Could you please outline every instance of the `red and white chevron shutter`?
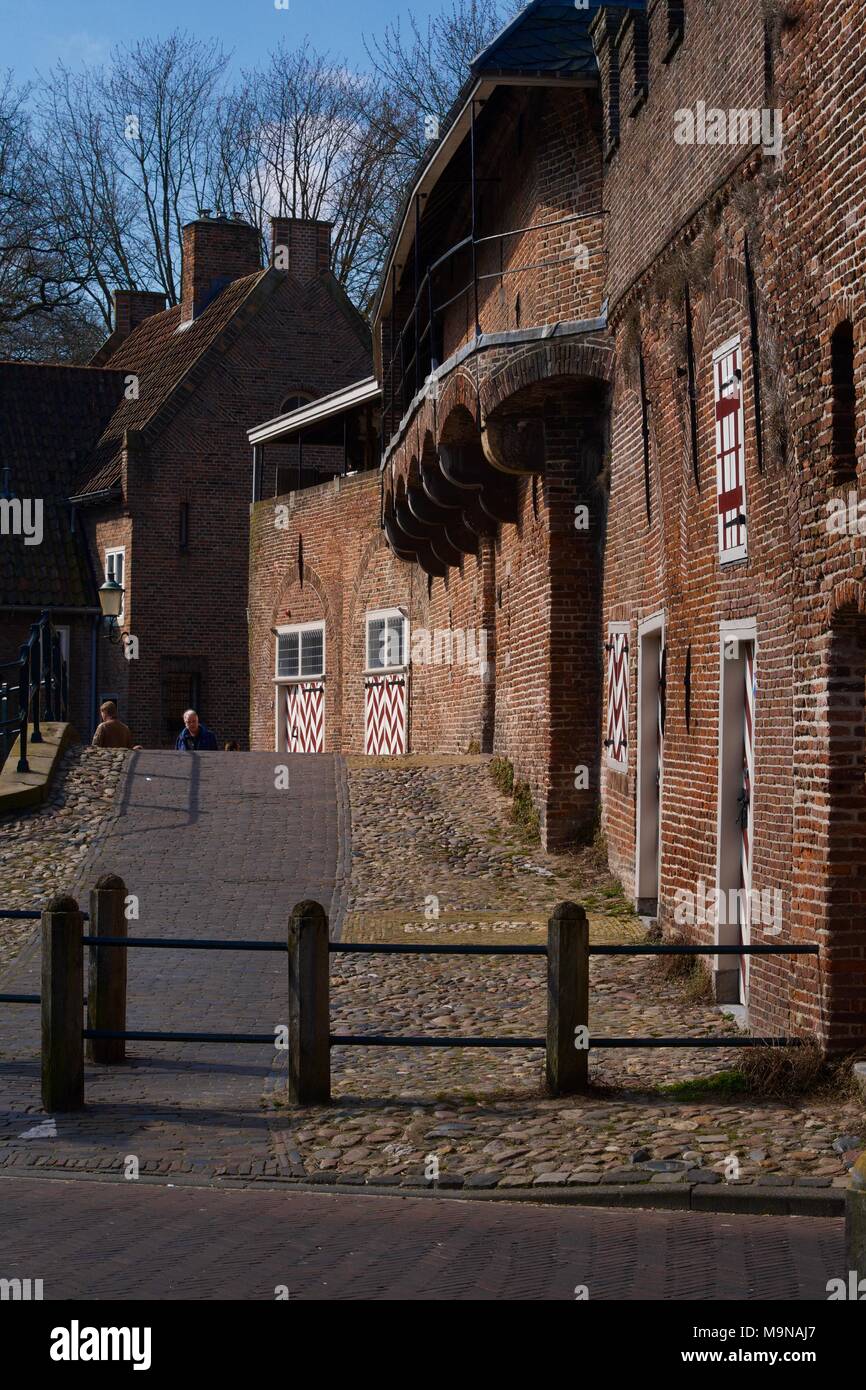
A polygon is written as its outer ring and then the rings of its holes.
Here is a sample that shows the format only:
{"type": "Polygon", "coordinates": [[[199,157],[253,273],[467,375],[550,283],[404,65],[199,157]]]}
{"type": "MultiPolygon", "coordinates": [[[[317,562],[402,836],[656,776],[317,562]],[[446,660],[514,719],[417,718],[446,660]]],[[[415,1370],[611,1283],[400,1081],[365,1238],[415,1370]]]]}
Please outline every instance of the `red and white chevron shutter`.
{"type": "Polygon", "coordinates": [[[365,681],[365,753],[371,755],[401,755],[407,752],[407,676],[405,672],[386,675],[366,676],[365,681]]]}
{"type": "Polygon", "coordinates": [[[324,748],[324,683],[320,681],[310,681],[283,686],[285,702],[285,749],[291,753],[322,753],[324,748]]]}
{"type": "Polygon", "coordinates": [[[607,657],[607,730],[604,744],[609,766],[623,772],[627,766],[627,753],[629,706],[628,625],[611,625],[608,630],[607,657]]]}
{"type": "Polygon", "coordinates": [[[717,485],[718,540],[720,560],[729,562],[747,556],[747,510],[745,468],[742,354],[740,340],[736,338],[727,343],[716,352],[713,359],[715,414],[715,438],[717,485]]]}

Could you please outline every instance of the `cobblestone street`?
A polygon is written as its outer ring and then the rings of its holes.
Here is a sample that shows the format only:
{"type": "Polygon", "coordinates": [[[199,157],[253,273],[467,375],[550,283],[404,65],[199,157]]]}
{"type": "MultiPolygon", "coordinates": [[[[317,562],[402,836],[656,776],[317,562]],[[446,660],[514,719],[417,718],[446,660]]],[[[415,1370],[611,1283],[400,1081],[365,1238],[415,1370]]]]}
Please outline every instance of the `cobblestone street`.
{"type": "MultiPolygon", "coordinates": [[[[87,1067],[87,1111],[43,1124],[38,1095],[38,1010],[5,1005],[0,1012],[0,1167],[119,1168],[132,1152],[145,1172],[284,1179],[317,1183],[429,1185],[432,1157],[443,1185],[470,1189],[587,1188],[644,1183],[648,1189],[736,1185],[766,1188],[841,1189],[866,1127],[860,1101],[836,1094],[762,1103],[728,1086],[741,1060],[736,1051],[596,1049],[591,1056],[592,1091],[586,1097],[551,1100],[544,1095],[541,1050],[334,1048],[332,1058],[334,1104],[295,1113],[285,1106],[284,1058],[261,1048],[187,1044],[131,1044],[126,1068],[87,1067]]],[[[546,916],[557,901],[572,897],[588,905],[593,942],[639,940],[645,932],[593,851],[555,858],[526,842],[481,758],[410,760],[390,767],[355,759],[297,758],[288,792],[274,790],[272,755],[205,755],[195,760],[148,752],[128,759],[128,779],[114,790],[118,755],[71,757],[53,806],[41,813],[49,835],[37,842],[29,816],[4,845],[27,845],[32,880],[3,878],[3,902],[39,907],[48,891],[75,884],[80,898],[102,870],[120,872],[141,901],[137,933],[280,938],[293,902],[312,895],[329,907],[334,928],[351,940],[530,942],[544,940],[546,916]]],[[[333,1031],[544,1034],[544,962],[536,958],[336,956],[331,959],[333,1031]]],[[[143,951],[130,953],[130,1027],[266,1032],[286,1018],[284,955],[143,951]]],[[[645,957],[592,960],[590,1028],[593,1035],[736,1033],[735,1023],[645,957]]],[[[28,923],[29,943],[3,977],[4,990],[38,991],[38,939],[28,923]]]]}

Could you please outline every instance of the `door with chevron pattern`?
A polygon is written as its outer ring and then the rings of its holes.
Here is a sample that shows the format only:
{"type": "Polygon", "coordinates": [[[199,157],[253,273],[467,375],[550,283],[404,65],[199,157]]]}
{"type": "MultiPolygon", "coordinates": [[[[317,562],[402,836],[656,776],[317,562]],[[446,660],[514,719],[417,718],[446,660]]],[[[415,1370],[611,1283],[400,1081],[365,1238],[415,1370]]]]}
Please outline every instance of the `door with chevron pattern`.
{"type": "Polygon", "coordinates": [[[324,748],[324,683],[320,680],[289,684],[282,688],[285,702],[285,751],[292,753],[321,753],[324,748]]]}
{"type": "Polygon", "coordinates": [[[405,672],[365,677],[365,753],[369,755],[399,755],[407,753],[407,676],[405,672]]]}

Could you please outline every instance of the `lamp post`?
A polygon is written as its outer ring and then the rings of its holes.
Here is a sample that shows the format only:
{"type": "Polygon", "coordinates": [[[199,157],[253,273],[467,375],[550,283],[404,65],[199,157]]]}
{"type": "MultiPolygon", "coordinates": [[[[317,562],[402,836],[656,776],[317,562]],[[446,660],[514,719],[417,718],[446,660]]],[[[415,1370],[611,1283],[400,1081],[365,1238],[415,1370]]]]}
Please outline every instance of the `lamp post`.
{"type": "Polygon", "coordinates": [[[115,644],[120,644],[127,635],[118,625],[118,619],[122,610],[124,593],[124,589],[110,576],[98,590],[99,601],[104,621],[104,629],[109,641],[115,644]]]}

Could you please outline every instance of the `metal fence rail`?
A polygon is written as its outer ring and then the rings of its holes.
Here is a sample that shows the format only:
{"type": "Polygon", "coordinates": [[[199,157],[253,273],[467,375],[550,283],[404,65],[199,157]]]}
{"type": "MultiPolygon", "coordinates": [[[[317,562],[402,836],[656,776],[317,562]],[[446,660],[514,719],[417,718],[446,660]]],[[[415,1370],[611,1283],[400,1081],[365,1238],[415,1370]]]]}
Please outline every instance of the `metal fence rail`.
{"type": "Polygon", "coordinates": [[[86,1041],[93,1061],[110,1063],[125,1060],[125,1042],[180,1042],[268,1046],[281,1050],[276,1035],[288,1028],[290,1097],[300,1103],[319,1103],[330,1096],[330,1050],[334,1047],[520,1048],[545,1050],[548,1086],[555,1095],[585,1089],[588,1084],[588,1053],[594,1048],[712,1048],[801,1047],[803,1037],[691,1036],[594,1036],[589,1033],[589,961],[591,956],[819,955],[819,947],[802,943],[685,945],[670,943],[590,944],[585,910],[572,903],[561,904],[549,919],[547,944],[493,945],[329,941],[327,914],[317,902],[300,903],[293,911],[285,940],[209,939],[164,936],[128,937],[124,912],[126,888],[120,878],[105,876],[91,894],[89,915],[74,904],[42,912],[17,909],[0,910],[2,918],[42,918],[43,958],[50,960],[51,986],[48,994],[0,993],[0,1003],[42,1006],[43,1099],[46,1109],[76,1108],[83,1103],[83,1066],[76,1059],[86,1041]],[[547,1036],[356,1033],[330,1031],[329,957],[354,954],[431,956],[540,957],[547,959],[547,1036]],[[288,1024],[280,1024],[270,1033],[203,1032],[188,1030],[146,1030],[126,1028],[126,962],[128,949],[275,952],[288,956],[288,1024]],[[84,947],[89,951],[89,990],[83,991],[84,947]],[[87,1024],[82,1029],[81,1000],[87,1009],[87,1024]]]}

